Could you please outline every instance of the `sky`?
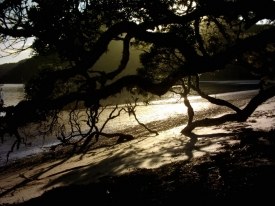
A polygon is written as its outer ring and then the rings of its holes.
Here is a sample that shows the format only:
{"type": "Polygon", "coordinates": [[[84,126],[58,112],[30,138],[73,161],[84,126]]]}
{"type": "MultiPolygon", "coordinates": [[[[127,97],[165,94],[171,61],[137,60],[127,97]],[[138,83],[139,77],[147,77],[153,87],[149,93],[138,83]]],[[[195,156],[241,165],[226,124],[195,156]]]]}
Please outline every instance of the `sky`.
{"type": "MultiPolygon", "coordinates": [[[[11,63],[17,62],[24,59],[29,58],[30,58],[30,56],[31,50],[29,49],[27,50],[26,50],[22,52],[17,55],[12,55],[5,57],[0,57],[0,64],[11,63]]],[[[32,43],[34,39],[35,38],[28,38],[25,44],[26,47],[30,46],[32,43]]],[[[14,45],[14,47],[19,48],[22,46],[22,42],[19,43],[14,45]]],[[[6,46],[2,44],[4,43],[0,43],[0,49],[2,49],[6,46]]],[[[0,51],[0,54],[3,55],[4,55],[4,53],[0,51]]]]}
{"type": "Polygon", "coordinates": [[[0,64],[11,63],[17,62],[24,59],[29,58],[30,58],[30,50],[26,50],[26,51],[20,53],[19,55],[15,56],[11,56],[0,58],[0,64]]]}

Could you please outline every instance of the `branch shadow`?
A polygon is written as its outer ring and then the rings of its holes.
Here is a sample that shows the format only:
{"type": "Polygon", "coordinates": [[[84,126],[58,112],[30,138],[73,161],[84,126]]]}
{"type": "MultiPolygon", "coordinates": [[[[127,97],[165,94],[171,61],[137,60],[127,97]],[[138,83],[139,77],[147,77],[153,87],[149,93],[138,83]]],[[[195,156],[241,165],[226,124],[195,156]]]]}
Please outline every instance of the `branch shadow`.
{"type": "Polygon", "coordinates": [[[21,173],[19,173],[19,176],[23,178],[23,181],[20,182],[16,184],[10,188],[6,189],[7,188],[0,188],[5,191],[1,193],[0,194],[0,198],[10,193],[13,194],[17,189],[22,188],[27,185],[27,184],[35,181],[39,179],[39,175],[40,176],[53,169],[60,165],[61,165],[67,161],[72,157],[70,156],[58,162],[43,169],[43,170],[36,173],[35,174],[28,177],[21,173]]]}
{"type": "MultiPolygon", "coordinates": [[[[112,147],[101,148],[97,151],[93,150],[85,154],[85,156],[81,155],[72,158],[72,155],[39,171],[32,175],[26,178],[21,182],[6,190],[0,194],[0,198],[16,190],[25,186],[30,183],[35,184],[36,179],[44,182],[38,190],[48,190],[54,187],[63,185],[80,184],[85,184],[97,181],[107,176],[111,176],[133,171],[137,168],[157,168],[163,165],[180,160],[188,161],[194,158],[193,150],[200,151],[207,155],[207,152],[203,150],[204,146],[195,146],[199,138],[206,138],[225,137],[229,135],[228,133],[220,133],[201,135],[191,133],[184,136],[182,135],[174,137],[167,137],[151,136],[140,138],[127,142],[111,146],[112,147]],[[54,171],[54,168],[66,164],[69,159],[69,167],[65,167],[54,171]],[[80,161],[84,161],[84,163],[80,163],[80,161]]],[[[237,134],[235,133],[231,133],[230,136],[237,134]]]]}
{"type": "MultiPolygon", "coordinates": [[[[187,156],[189,161],[190,160],[195,157],[194,156],[192,150],[203,151],[201,152],[205,151],[199,148],[203,148],[203,146],[200,147],[195,145],[198,143],[198,139],[201,138],[217,138],[228,137],[229,135],[228,133],[220,133],[204,134],[202,135],[196,134],[192,132],[192,133],[183,134],[187,137],[191,139],[188,141],[190,142],[186,143],[185,149],[185,153],[187,156]]],[[[239,133],[231,133],[230,132],[230,136],[233,136],[239,133]]]]}
{"type": "MultiPolygon", "coordinates": [[[[270,179],[265,176],[273,177],[274,170],[274,166],[268,165],[264,162],[259,162],[255,165],[248,167],[238,160],[239,156],[234,157],[236,154],[243,155],[239,150],[232,156],[229,151],[215,154],[213,161],[208,161],[198,164],[192,165],[188,172],[195,174],[194,184],[187,186],[185,192],[176,178],[183,174],[182,163],[175,163],[172,172],[177,174],[168,174],[159,182],[154,180],[155,176],[154,171],[150,172],[143,170],[139,170],[143,175],[137,177],[138,174],[120,177],[112,177],[107,185],[103,178],[102,184],[83,185],[82,183],[89,183],[94,177],[94,182],[102,177],[107,176],[101,173],[94,173],[97,168],[105,166],[103,169],[112,171],[116,169],[121,170],[128,166],[125,164],[130,164],[130,159],[127,159],[130,153],[123,151],[132,147],[133,151],[137,150],[137,155],[143,151],[134,146],[139,143],[136,141],[121,144],[117,150],[110,154],[111,150],[99,152],[103,155],[110,155],[109,158],[102,159],[96,163],[90,163],[82,166],[74,167],[53,174],[49,177],[56,177],[56,179],[45,186],[45,190],[57,184],[55,183],[78,184],[71,187],[56,188],[51,194],[53,198],[59,197],[60,198],[65,197],[69,199],[68,202],[74,201],[78,202],[83,201],[99,199],[103,203],[107,198],[112,204],[114,201],[121,202],[127,200],[137,202],[141,199],[147,198],[151,200],[154,194],[161,194],[170,195],[164,205],[169,204],[173,201],[181,199],[183,201],[194,203],[205,201],[210,201],[213,205],[213,200],[221,200],[220,203],[227,202],[234,203],[236,200],[242,203],[253,202],[251,199],[251,189],[253,193],[252,197],[257,196],[262,190],[270,192],[268,194],[264,193],[261,197],[272,197],[272,191],[267,186],[265,190],[265,185],[269,180],[269,185],[274,184],[274,178],[270,179]],[[250,169],[251,167],[257,169],[259,176],[251,175],[250,169]],[[247,178],[258,185],[255,186],[248,184],[247,178]],[[160,191],[161,186],[165,193],[152,193],[160,191]],[[197,200],[198,191],[203,196],[197,200]],[[133,178],[135,178],[134,186],[132,183],[133,178]],[[216,187],[220,190],[213,191],[216,187]],[[183,191],[185,195],[181,198],[183,191]],[[176,192],[171,193],[172,189],[176,192]],[[122,191],[125,193],[117,194],[122,191]],[[230,157],[230,161],[226,160],[230,157]],[[157,188],[159,190],[153,191],[157,188]],[[131,196],[128,195],[128,191],[131,196]]],[[[192,146],[201,140],[198,139],[204,137],[209,138],[224,137],[228,136],[228,133],[220,133],[204,135],[198,135],[193,133],[185,137],[181,142],[175,137],[176,144],[172,151],[179,151],[180,148],[175,147],[184,143],[184,147],[181,147],[182,152],[187,146],[192,146]]],[[[240,138],[249,134],[258,138],[269,135],[265,133],[242,131],[238,133],[230,133],[231,136],[237,134],[240,138]]],[[[147,158],[154,157],[155,153],[147,153],[148,156],[141,157],[141,161],[146,161],[147,158]]],[[[39,202],[47,201],[50,196],[48,192],[39,202]]],[[[171,168],[166,168],[167,170],[162,169],[161,172],[171,172],[171,168]]],[[[159,154],[163,154],[169,150],[164,148],[159,154]]],[[[183,175],[182,178],[187,179],[187,177],[191,179],[193,174],[189,176],[183,175]]],[[[274,132],[268,136],[274,140],[274,132]]],[[[149,139],[148,139],[139,140],[140,143],[149,139]]],[[[161,198],[158,196],[155,198],[159,201],[161,198]]],[[[133,159],[135,164],[137,160],[133,159]]],[[[157,146],[161,146],[161,142],[157,146]]],[[[113,175],[109,172],[108,175],[113,175]]],[[[173,141],[169,139],[166,141],[173,141]]]]}
{"type": "MultiPolygon", "coordinates": [[[[204,135],[199,135],[192,133],[187,136],[173,139],[174,138],[168,138],[156,143],[147,143],[147,139],[145,138],[141,140],[128,142],[118,145],[112,147],[112,149],[105,149],[102,152],[86,154],[86,158],[95,158],[88,164],[81,167],[77,166],[51,175],[51,177],[56,177],[42,188],[47,189],[62,184],[84,184],[95,181],[106,176],[111,176],[133,171],[137,168],[154,168],[180,160],[190,161],[194,157],[193,150],[200,151],[205,154],[209,153],[203,150],[204,146],[195,146],[199,138],[208,137],[206,138],[225,137],[230,135],[227,133],[220,133],[204,135]],[[147,146],[144,148],[136,146],[140,143],[147,146]]],[[[235,133],[229,134],[234,135],[235,133]]],[[[83,156],[81,156],[82,160],[83,156]]]]}

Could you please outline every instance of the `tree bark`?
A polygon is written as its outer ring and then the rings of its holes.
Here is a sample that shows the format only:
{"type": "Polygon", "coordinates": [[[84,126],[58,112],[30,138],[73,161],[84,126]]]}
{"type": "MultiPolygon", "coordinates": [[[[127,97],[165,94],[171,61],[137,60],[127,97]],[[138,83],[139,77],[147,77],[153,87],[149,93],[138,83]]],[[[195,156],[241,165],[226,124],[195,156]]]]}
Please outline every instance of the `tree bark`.
{"type": "Polygon", "coordinates": [[[214,126],[222,124],[226,122],[234,122],[232,121],[242,122],[246,121],[249,116],[257,109],[257,107],[270,98],[274,96],[275,96],[275,87],[271,87],[271,88],[264,90],[260,91],[256,96],[252,98],[245,108],[240,111],[240,112],[232,114],[227,114],[217,118],[207,118],[193,122],[193,123],[187,125],[181,132],[183,134],[190,133],[191,131],[197,127],[201,127],[214,126]]]}

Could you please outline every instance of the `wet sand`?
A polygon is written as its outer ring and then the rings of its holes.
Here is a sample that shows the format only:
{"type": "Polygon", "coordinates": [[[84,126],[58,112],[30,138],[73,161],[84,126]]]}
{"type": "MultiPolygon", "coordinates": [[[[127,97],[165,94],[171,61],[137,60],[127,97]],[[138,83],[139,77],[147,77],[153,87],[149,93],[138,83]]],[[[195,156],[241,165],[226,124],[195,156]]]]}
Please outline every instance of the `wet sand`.
{"type": "MultiPolygon", "coordinates": [[[[116,139],[102,139],[97,143],[92,145],[91,149],[84,154],[79,154],[72,156],[58,156],[58,153],[52,152],[48,152],[36,159],[35,157],[16,162],[6,169],[0,171],[2,192],[0,194],[0,203],[12,203],[18,201],[26,200],[40,195],[51,188],[73,184],[85,184],[96,181],[105,176],[121,174],[130,171],[134,171],[138,168],[157,168],[163,165],[182,160],[189,160],[207,154],[216,153],[219,148],[224,144],[236,144],[237,140],[232,139],[237,131],[243,128],[252,128],[256,130],[267,129],[271,129],[275,125],[274,118],[266,119],[267,115],[274,116],[275,101],[274,97],[258,108],[246,123],[230,123],[215,127],[203,128],[197,128],[194,132],[195,136],[191,135],[183,135],[179,133],[184,126],[185,121],[179,108],[185,107],[180,103],[166,103],[164,108],[162,104],[158,105],[151,105],[152,109],[144,106],[141,110],[149,110],[151,116],[149,120],[141,117],[142,120],[147,121],[149,127],[159,129],[159,135],[157,136],[146,131],[138,125],[129,126],[131,121],[126,121],[118,124],[119,131],[132,134],[136,137],[134,140],[119,144],[116,143],[116,139]],[[163,112],[165,107],[169,109],[171,115],[156,116],[156,111],[163,112]]],[[[197,111],[200,117],[220,115],[229,111],[226,108],[220,109],[215,106],[207,107],[202,106],[203,102],[198,98],[193,98],[191,104],[198,104],[197,111]]],[[[257,91],[251,91],[217,95],[217,97],[227,99],[242,107],[247,103],[250,97],[255,95],[257,91]]]]}
{"type": "MultiPolygon", "coordinates": [[[[136,109],[136,113],[139,120],[152,130],[156,130],[160,132],[177,127],[183,127],[186,123],[188,119],[187,114],[187,110],[182,99],[175,97],[167,99],[162,97],[157,99],[146,106],[141,102],[136,109]]],[[[44,137],[29,137],[25,140],[27,145],[22,144],[19,150],[14,150],[14,152],[10,154],[8,164],[18,162],[22,158],[31,157],[38,153],[43,153],[47,152],[51,145],[59,143],[54,135],[50,136],[44,137]]],[[[133,116],[129,116],[128,113],[122,113],[122,115],[109,122],[103,132],[111,133],[118,132],[133,135],[136,139],[150,134],[146,129],[137,123],[133,116]]],[[[210,103],[198,96],[192,96],[189,98],[195,113],[195,117],[194,120],[208,117],[212,117],[223,113],[230,112],[230,109],[223,107],[219,107],[210,103]]],[[[214,95],[214,97],[223,99],[229,101],[239,107],[243,107],[252,97],[256,95],[257,90],[252,90],[250,91],[233,92],[214,95]]],[[[10,149],[16,137],[10,137],[6,134],[4,144],[0,144],[0,166],[6,166],[6,155],[10,149]]],[[[102,119],[99,125],[102,125],[113,108],[108,108],[101,115],[102,119]]],[[[97,143],[93,148],[99,147],[103,145],[111,145],[115,142],[110,140],[111,141],[105,141],[97,143]]],[[[83,131],[88,130],[87,124],[83,124],[83,131]]],[[[25,136],[21,131],[21,136],[25,138],[25,136]]],[[[30,129],[26,128],[24,129],[27,131],[30,129]]]]}

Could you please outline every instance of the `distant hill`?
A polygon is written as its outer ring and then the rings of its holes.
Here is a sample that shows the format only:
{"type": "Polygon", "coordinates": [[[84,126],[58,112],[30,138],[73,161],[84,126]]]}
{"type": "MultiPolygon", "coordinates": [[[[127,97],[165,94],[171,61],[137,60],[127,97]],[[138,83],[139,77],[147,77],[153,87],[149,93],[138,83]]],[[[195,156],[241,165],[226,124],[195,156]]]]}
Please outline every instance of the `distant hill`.
{"type": "Polygon", "coordinates": [[[0,69],[2,70],[3,68],[2,74],[0,77],[0,82],[1,84],[6,83],[23,83],[29,80],[36,72],[39,66],[46,63],[50,63],[54,61],[53,60],[49,58],[41,58],[34,57],[20,61],[16,63],[6,64],[0,65],[0,69]]]}
{"type": "Polygon", "coordinates": [[[1,64],[0,67],[0,78],[5,74],[9,72],[10,71],[19,64],[24,62],[28,59],[25,59],[18,62],[14,63],[9,63],[1,64]]]}
{"type": "Polygon", "coordinates": [[[200,80],[208,81],[213,80],[211,81],[224,80],[248,80],[259,79],[258,77],[253,75],[250,71],[245,68],[239,66],[231,65],[233,64],[229,64],[223,69],[215,72],[209,73],[205,73],[200,76],[200,80]]]}
{"type": "MultiPolygon", "coordinates": [[[[0,70],[2,70],[2,75],[0,75],[0,84],[7,83],[24,83],[30,79],[36,72],[39,67],[43,64],[48,64],[54,62],[54,58],[40,58],[32,57],[32,58],[20,61],[20,62],[10,64],[6,64],[0,65],[0,70]]],[[[116,70],[120,62],[122,55],[122,42],[116,41],[112,41],[109,45],[109,51],[103,54],[102,56],[94,66],[94,70],[100,71],[104,71],[108,72],[116,70]]],[[[134,50],[130,50],[130,60],[125,70],[118,76],[133,74],[136,72],[136,68],[140,67],[139,57],[140,51],[134,50]]]]}

